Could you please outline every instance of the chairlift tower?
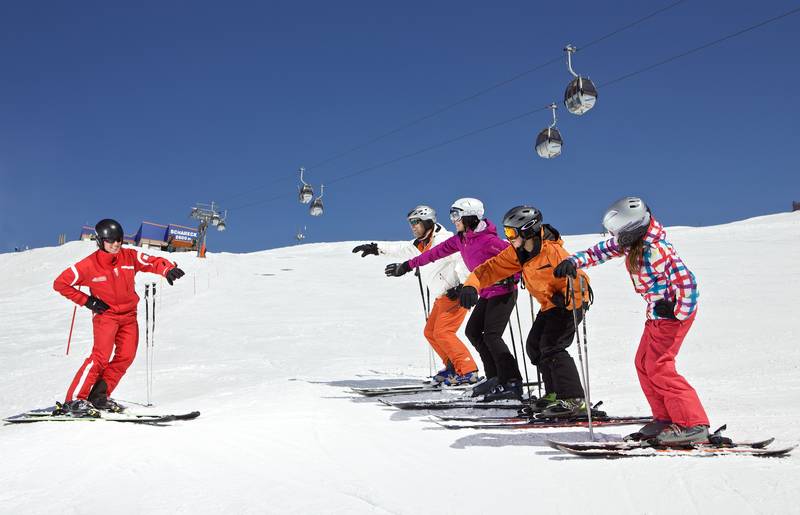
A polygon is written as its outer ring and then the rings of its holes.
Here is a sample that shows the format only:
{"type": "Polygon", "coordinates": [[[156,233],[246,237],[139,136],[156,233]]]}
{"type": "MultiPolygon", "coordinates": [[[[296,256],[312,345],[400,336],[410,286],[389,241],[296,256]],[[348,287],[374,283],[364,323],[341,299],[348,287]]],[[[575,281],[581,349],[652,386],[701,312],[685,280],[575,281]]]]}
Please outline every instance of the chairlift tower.
{"type": "Polygon", "coordinates": [[[222,211],[213,201],[209,204],[198,203],[191,209],[190,217],[199,221],[198,232],[197,253],[198,257],[203,257],[202,252],[205,247],[208,226],[216,227],[217,231],[224,231],[226,228],[227,210],[222,211]]]}

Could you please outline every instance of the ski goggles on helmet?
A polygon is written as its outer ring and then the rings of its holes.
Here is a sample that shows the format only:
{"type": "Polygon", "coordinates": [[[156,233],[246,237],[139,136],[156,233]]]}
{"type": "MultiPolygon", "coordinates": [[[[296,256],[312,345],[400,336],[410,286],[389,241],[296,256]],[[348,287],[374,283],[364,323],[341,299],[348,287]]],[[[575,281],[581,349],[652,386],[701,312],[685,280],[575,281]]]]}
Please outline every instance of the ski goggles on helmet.
{"type": "Polygon", "coordinates": [[[459,208],[451,208],[450,213],[450,218],[452,222],[456,222],[462,219],[462,216],[463,210],[459,208]]]}
{"type": "Polygon", "coordinates": [[[504,232],[506,239],[511,240],[515,239],[521,236],[521,233],[519,229],[512,227],[504,226],[504,232]]]}

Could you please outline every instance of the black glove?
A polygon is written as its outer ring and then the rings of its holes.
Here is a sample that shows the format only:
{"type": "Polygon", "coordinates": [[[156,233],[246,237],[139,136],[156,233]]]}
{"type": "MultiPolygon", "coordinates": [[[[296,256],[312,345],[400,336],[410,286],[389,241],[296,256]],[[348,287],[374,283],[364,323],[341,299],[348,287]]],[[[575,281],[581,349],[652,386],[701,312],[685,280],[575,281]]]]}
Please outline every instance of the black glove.
{"type": "Polygon", "coordinates": [[[671,319],[678,320],[674,313],[675,303],[665,299],[661,299],[656,302],[653,309],[657,316],[661,318],[671,319]]]}
{"type": "Polygon", "coordinates": [[[83,305],[96,314],[102,314],[111,307],[100,299],[93,296],[89,296],[88,301],[83,305]]]}
{"type": "Polygon", "coordinates": [[[562,308],[566,308],[566,300],[564,294],[557,290],[551,297],[551,302],[557,307],[562,308]]]}
{"type": "Polygon", "coordinates": [[[478,291],[474,287],[470,286],[463,286],[459,294],[459,302],[461,306],[467,309],[471,308],[477,304],[479,299],[478,291]]]}
{"type": "Polygon", "coordinates": [[[460,293],[463,287],[463,284],[460,284],[456,286],[447,290],[445,293],[448,299],[452,300],[456,300],[459,299],[460,293]]]}
{"type": "Polygon", "coordinates": [[[407,262],[403,262],[401,263],[394,263],[390,264],[385,267],[385,274],[390,277],[392,276],[397,277],[401,276],[410,271],[410,267],[409,267],[407,262]]]}
{"type": "Polygon", "coordinates": [[[566,259],[559,263],[556,267],[553,272],[554,276],[559,278],[563,278],[569,276],[574,279],[577,275],[577,270],[573,262],[568,259],[566,259]]]}
{"type": "Polygon", "coordinates": [[[184,276],[185,274],[180,268],[174,267],[168,271],[165,277],[170,285],[173,285],[174,281],[184,276]]]}
{"type": "Polygon", "coordinates": [[[379,255],[378,246],[376,243],[369,243],[367,244],[363,244],[356,247],[351,251],[354,253],[362,252],[362,258],[368,255],[379,255]]]}

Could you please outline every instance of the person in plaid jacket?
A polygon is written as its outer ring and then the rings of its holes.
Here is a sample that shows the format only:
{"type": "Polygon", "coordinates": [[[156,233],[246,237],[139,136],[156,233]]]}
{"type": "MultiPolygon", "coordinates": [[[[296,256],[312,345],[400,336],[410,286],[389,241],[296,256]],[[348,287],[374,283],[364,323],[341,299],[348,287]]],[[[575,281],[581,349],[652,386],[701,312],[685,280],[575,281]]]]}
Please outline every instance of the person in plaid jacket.
{"type": "Polygon", "coordinates": [[[702,441],[708,438],[708,418],[695,390],[675,369],[675,358],[696,316],[698,292],[696,279],[667,240],[663,226],[653,217],[649,208],[638,197],[626,197],[614,203],[604,216],[603,224],[612,237],[584,251],[573,254],[559,264],[553,272],[558,277],[575,276],[578,269],[594,266],[617,257],[624,257],[634,288],[647,302],[647,320],[634,361],[642,389],[651,407],[654,420],[632,436],[635,440],[655,438],[659,443],[673,445],[702,441]]]}

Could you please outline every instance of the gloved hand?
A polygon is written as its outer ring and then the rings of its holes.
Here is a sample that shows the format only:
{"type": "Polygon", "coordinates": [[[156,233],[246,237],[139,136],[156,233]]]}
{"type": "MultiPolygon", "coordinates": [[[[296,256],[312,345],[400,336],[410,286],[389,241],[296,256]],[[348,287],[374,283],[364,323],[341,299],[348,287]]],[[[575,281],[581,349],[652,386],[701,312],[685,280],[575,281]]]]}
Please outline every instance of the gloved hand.
{"type": "Polygon", "coordinates": [[[173,285],[174,281],[184,276],[185,274],[180,268],[176,267],[170,269],[165,276],[169,285],[173,285]]]}
{"type": "Polygon", "coordinates": [[[394,263],[390,264],[385,267],[385,275],[390,277],[392,276],[397,277],[401,276],[410,271],[410,267],[408,265],[406,261],[401,263],[394,263]]]}
{"type": "Polygon", "coordinates": [[[573,262],[568,259],[566,259],[559,263],[556,267],[553,272],[554,276],[559,278],[563,278],[569,276],[574,279],[577,275],[577,270],[573,262]]]}
{"type": "Polygon", "coordinates": [[[470,286],[463,286],[459,294],[459,302],[461,306],[467,309],[470,309],[478,303],[479,298],[478,291],[474,287],[470,286]]]}
{"type": "Polygon", "coordinates": [[[561,291],[556,291],[551,297],[551,302],[557,307],[562,308],[566,308],[566,300],[564,295],[561,291]]]}
{"type": "Polygon", "coordinates": [[[88,301],[83,305],[96,314],[102,314],[111,307],[100,299],[93,296],[89,296],[88,301]]]}
{"type": "Polygon", "coordinates": [[[678,320],[674,313],[675,303],[664,299],[662,299],[655,302],[653,310],[658,317],[667,319],[671,319],[678,320]]]}
{"type": "Polygon", "coordinates": [[[379,255],[378,246],[376,243],[369,243],[367,244],[363,244],[355,247],[352,251],[354,253],[362,252],[362,258],[368,255],[379,255]]]}
{"type": "Polygon", "coordinates": [[[448,289],[445,293],[448,299],[453,300],[455,300],[459,299],[460,293],[463,287],[463,284],[458,284],[458,285],[453,287],[453,288],[448,289]]]}

